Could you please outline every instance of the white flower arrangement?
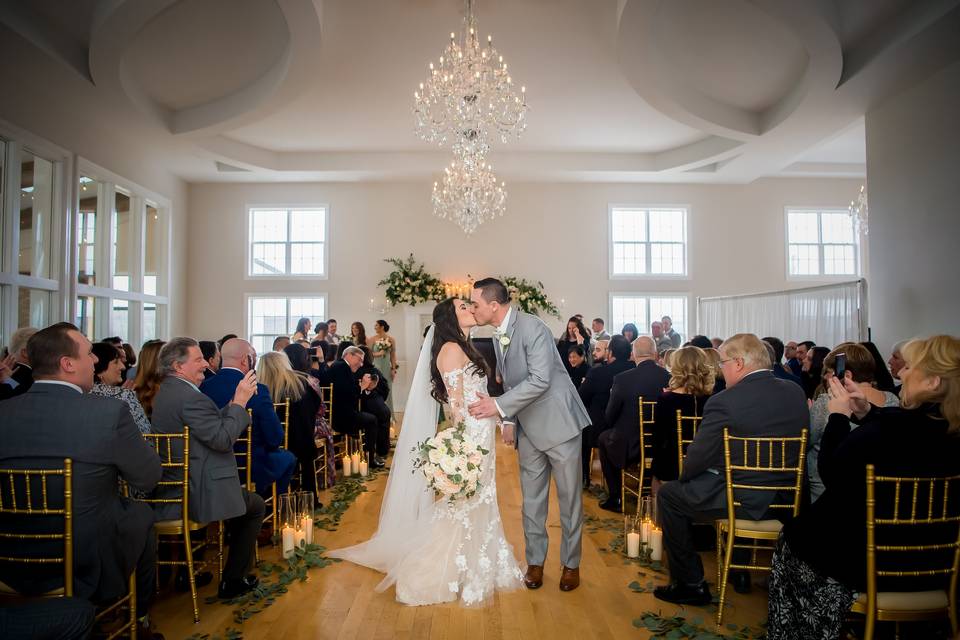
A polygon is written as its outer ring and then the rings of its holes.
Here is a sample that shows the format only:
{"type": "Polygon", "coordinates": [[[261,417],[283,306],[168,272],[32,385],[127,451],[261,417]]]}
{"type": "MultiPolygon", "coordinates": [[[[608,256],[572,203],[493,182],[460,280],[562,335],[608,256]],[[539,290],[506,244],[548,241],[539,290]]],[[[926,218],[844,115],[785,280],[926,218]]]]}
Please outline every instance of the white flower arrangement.
{"type": "Polygon", "coordinates": [[[502,278],[511,298],[523,312],[539,315],[540,311],[557,318],[561,317],[557,308],[549,299],[543,290],[545,285],[541,282],[532,283],[522,278],[508,276],[502,278]]]}
{"type": "Polygon", "coordinates": [[[388,258],[384,260],[396,268],[377,284],[386,287],[385,296],[392,307],[401,304],[415,305],[429,301],[440,302],[446,297],[442,282],[436,277],[426,272],[424,264],[416,262],[412,253],[407,259],[395,258],[388,258]]]}
{"type": "Polygon", "coordinates": [[[467,434],[462,424],[442,430],[412,449],[417,456],[413,469],[419,469],[427,479],[428,485],[439,496],[444,497],[451,502],[461,499],[467,499],[475,495],[480,488],[481,463],[483,458],[489,451],[484,449],[467,434]]]}

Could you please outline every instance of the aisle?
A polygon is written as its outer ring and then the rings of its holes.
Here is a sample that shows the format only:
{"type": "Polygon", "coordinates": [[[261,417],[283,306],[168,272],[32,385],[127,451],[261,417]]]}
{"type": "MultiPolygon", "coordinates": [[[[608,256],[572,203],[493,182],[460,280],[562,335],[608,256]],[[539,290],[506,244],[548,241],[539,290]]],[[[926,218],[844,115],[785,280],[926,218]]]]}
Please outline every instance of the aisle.
{"type": "MultiPolygon", "coordinates": [[[[171,640],[201,634],[224,638],[228,628],[241,630],[244,638],[313,638],[350,640],[423,639],[488,639],[531,640],[648,638],[649,632],[634,628],[632,621],[648,610],[669,618],[678,612],[691,620],[700,617],[712,631],[713,615],[703,609],[693,608],[683,611],[654,599],[651,593],[634,593],[627,586],[637,580],[644,589],[650,580],[664,584],[666,577],[646,570],[646,576],[638,576],[638,567],[624,564],[622,557],[605,551],[613,535],[602,526],[584,535],[580,589],[567,593],[559,592],[559,519],[555,498],[551,492],[549,526],[551,541],[542,589],[497,595],[494,604],[481,610],[467,610],[454,605],[410,608],[395,603],[393,589],[378,594],[373,591],[382,574],[345,562],[311,570],[307,582],[295,584],[271,606],[247,619],[242,626],[233,622],[232,607],[221,604],[201,604],[201,622],[191,624],[189,594],[164,593],[153,609],[158,630],[171,640]]],[[[375,530],[386,474],[378,477],[347,511],[337,532],[318,531],[314,540],[330,549],[364,540],[375,530]]],[[[519,477],[515,450],[498,444],[498,493],[506,534],[521,559],[523,550],[519,477]]],[[[751,596],[732,595],[732,604],[726,620],[755,628],[765,617],[766,598],[756,590],[751,596]]],[[[587,516],[609,521],[618,517],[598,509],[594,497],[584,494],[587,516]]],[[[263,560],[276,561],[279,554],[269,547],[260,550],[263,560]]],[[[216,593],[213,585],[201,590],[201,600],[216,593]]],[[[707,564],[708,580],[715,573],[713,562],[707,564]]]]}

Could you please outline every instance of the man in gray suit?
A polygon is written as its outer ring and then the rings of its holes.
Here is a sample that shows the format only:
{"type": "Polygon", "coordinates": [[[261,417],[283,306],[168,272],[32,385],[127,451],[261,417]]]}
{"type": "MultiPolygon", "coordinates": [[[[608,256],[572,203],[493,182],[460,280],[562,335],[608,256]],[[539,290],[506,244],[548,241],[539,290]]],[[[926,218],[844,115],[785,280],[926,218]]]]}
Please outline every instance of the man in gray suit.
{"type": "Polygon", "coordinates": [[[562,565],[560,590],[569,591],[578,587],[583,515],[580,480],[581,460],[581,432],[591,421],[567,373],[548,327],[538,318],[510,306],[507,289],[499,280],[488,278],[475,282],[471,298],[477,323],[496,327],[494,339],[498,375],[503,380],[504,394],[495,399],[485,396],[470,406],[471,415],[478,418],[498,417],[511,419],[517,423],[527,570],[524,580],[527,588],[536,589],[542,585],[544,563],[548,547],[547,518],[550,475],[555,477],[561,516],[562,538],[560,554],[562,565]]]}
{"type": "MultiPolygon", "coordinates": [[[[138,613],[144,625],[147,607],[154,592],[156,538],[153,532],[154,515],[149,505],[122,497],[118,490],[118,477],[140,491],[152,490],[161,477],[160,459],[138,430],[126,405],[116,399],[90,395],[96,360],[89,340],[72,324],[60,322],[35,333],[26,344],[35,382],[26,393],[4,402],[0,416],[0,467],[62,467],[64,457],[73,462],[74,597],[100,602],[126,594],[130,572],[136,567],[138,613]]],[[[22,565],[0,564],[0,580],[32,596],[63,585],[62,568],[51,565],[33,565],[25,570],[22,565]]],[[[22,542],[4,541],[4,546],[15,554],[22,542]]],[[[148,625],[139,632],[149,638],[148,625]]],[[[56,554],[55,547],[43,553],[56,554]]]]}
{"type": "MultiPolygon", "coordinates": [[[[711,397],[705,405],[701,425],[688,449],[679,480],[664,483],[657,494],[658,516],[662,525],[671,578],[671,585],[655,588],[654,595],[659,599],[678,604],[706,605],[712,600],[705,578],[701,559],[694,547],[692,532],[694,522],[710,522],[727,517],[723,440],[723,428],[728,427],[732,435],[743,437],[797,437],[808,424],[809,418],[805,395],[799,385],[773,377],[768,350],[754,334],[737,334],[724,342],[719,349],[726,390],[711,397]]],[[[769,507],[778,492],[757,490],[739,496],[742,503],[738,516],[755,520],[767,519],[769,507]]],[[[768,478],[758,475],[750,480],[757,485],[774,483],[782,484],[782,474],[771,473],[768,478]]],[[[745,584],[732,580],[736,589],[741,592],[749,590],[749,574],[741,574],[745,584]]],[[[797,460],[788,460],[787,464],[796,464],[797,460]]]]}
{"type": "MultiPolygon", "coordinates": [[[[197,342],[191,338],[179,337],[166,343],[159,354],[159,368],[165,377],[154,400],[152,418],[154,431],[158,433],[181,433],[184,426],[190,427],[190,519],[204,523],[225,520],[230,534],[230,547],[218,593],[219,597],[228,599],[241,595],[257,586],[257,577],[247,574],[253,562],[257,534],[261,527],[265,509],[263,498],[241,486],[233,448],[236,440],[251,423],[245,406],[257,389],[256,373],[251,370],[241,380],[231,401],[222,409],[199,390],[207,364],[197,342]]],[[[179,506],[172,504],[158,507],[157,520],[181,518],[179,506]]],[[[176,480],[177,473],[175,469],[166,469],[165,480],[176,480]]]]}

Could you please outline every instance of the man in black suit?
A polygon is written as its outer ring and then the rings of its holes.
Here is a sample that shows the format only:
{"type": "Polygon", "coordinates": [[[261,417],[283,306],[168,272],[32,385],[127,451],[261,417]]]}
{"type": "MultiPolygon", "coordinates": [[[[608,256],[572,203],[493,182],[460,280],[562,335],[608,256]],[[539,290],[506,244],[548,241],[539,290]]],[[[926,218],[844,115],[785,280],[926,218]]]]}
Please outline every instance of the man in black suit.
{"type": "MultiPolygon", "coordinates": [[[[754,334],[738,334],[726,340],[720,347],[721,369],[727,385],[726,390],[711,397],[705,405],[702,423],[688,449],[680,479],[663,484],[657,495],[658,515],[663,528],[663,537],[671,574],[671,585],[655,588],[654,595],[659,599],[678,604],[706,605],[712,600],[704,577],[701,559],[694,547],[692,532],[694,522],[710,522],[727,516],[723,443],[723,428],[728,427],[732,435],[744,437],[797,437],[810,421],[804,391],[794,383],[775,378],[770,368],[771,362],[766,346],[754,334]]],[[[778,493],[771,491],[753,491],[741,495],[740,517],[757,520],[769,518],[768,509],[778,493]]],[[[782,475],[770,474],[769,479],[756,474],[750,481],[759,485],[765,482],[782,482],[782,475]]],[[[746,583],[741,585],[732,580],[737,591],[749,591],[749,575],[745,575],[746,583]]],[[[787,464],[796,464],[796,460],[787,459],[787,464]]]]}
{"type": "Polygon", "coordinates": [[[803,384],[799,376],[794,375],[791,370],[787,369],[782,363],[785,350],[783,342],[779,339],[775,337],[766,337],[761,340],[769,345],[772,359],[772,370],[776,378],[793,382],[802,388],[803,384]]]}
{"type": "MultiPolygon", "coordinates": [[[[139,432],[126,405],[113,398],[90,395],[96,360],[90,342],[70,323],[58,323],[38,332],[28,341],[27,350],[36,380],[27,393],[4,402],[0,417],[0,466],[25,468],[49,465],[61,466],[64,458],[73,459],[74,596],[99,602],[126,594],[130,572],[136,567],[138,613],[144,624],[148,604],[154,592],[156,538],[153,531],[154,513],[149,505],[122,497],[118,490],[118,479],[122,478],[133,488],[146,492],[152,490],[161,477],[161,460],[139,432]]],[[[35,564],[26,572],[18,565],[0,564],[0,580],[28,594],[37,594],[62,585],[62,569],[35,564]]],[[[4,543],[17,555],[18,542],[4,543]]]]}
{"type": "Polygon", "coordinates": [[[33,374],[27,350],[28,341],[38,331],[34,327],[23,327],[18,329],[12,334],[8,350],[14,361],[13,369],[8,379],[0,381],[0,400],[11,398],[27,392],[33,383],[33,374]]]}
{"type": "Polygon", "coordinates": [[[635,367],[615,377],[605,413],[606,422],[612,427],[599,435],[598,446],[602,470],[609,490],[609,499],[600,504],[601,508],[619,513],[622,509],[621,498],[621,470],[640,460],[639,417],[639,398],[655,400],[669,383],[669,373],[657,364],[657,353],[654,339],[642,335],[633,344],[635,367]]]}
{"type": "Polygon", "coordinates": [[[330,366],[329,374],[333,387],[332,427],[336,432],[356,436],[363,432],[371,468],[382,468],[385,463],[377,454],[376,449],[380,425],[375,415],[359,410],[361,394],[370,392],[374,386],[369,375],[364,375],[358,384],[355,375],[363,364],[364,354],[360,347],[350,346],[345,349],[340,359],[330,366]]]}
{"type": "Polygon", "coordinates": [[[590,453],[592,448],[596,446],[598,436],[609,428],[605,415],[605,410],[609,399],[615,376],[631,369],[633,365],[629,360],[631,345],[621,334],[611,338],[607,346],[606,361],[602,366],[595,366],[589,369],[578,390],[580,397],[590,416],[591,424],[583,430],[582,447],[583,482],[585,488],[589,486],[590,476],[590,453]]]}

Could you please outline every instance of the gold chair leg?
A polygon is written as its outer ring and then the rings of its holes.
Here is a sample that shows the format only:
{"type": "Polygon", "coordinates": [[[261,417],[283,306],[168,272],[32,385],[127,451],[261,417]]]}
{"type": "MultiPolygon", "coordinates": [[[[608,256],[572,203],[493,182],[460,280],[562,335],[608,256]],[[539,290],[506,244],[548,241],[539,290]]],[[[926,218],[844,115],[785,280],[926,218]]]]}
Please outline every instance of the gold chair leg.
{"type": "Polygon", "coordinates": [[[717,580],[716,582],[718,590],[719,588],[722,571],[722,558],[723,542],[722,529],[718,524],[716,528],[717,539],[716,544],[716,553],[717,575],[717,580]]]}
{"type": "Polygon", "coordinates": [[[136,570],[134,569],[131,573],[129,581],[129,609],[130,619],[129,626],[130,639],[135,640],[137,636],[137,624],[138,620],[137,613],[137,595],[136,570]]]}
{"type": "Polygon", "coordinates": [[[224,534],[225,522],[221,520],[218,527],[218,583],[223,581],[223,576],[224,554],[223,552],[224,538],[224,534]]]}
{"type": "Polygon", "coordinates": [[[625,489],[626,481],[626,474],[621,470],[621,508],[623,513],[627,512],[625,499],[626,493],[626,487],[625,489]]]}
{"type": "Polygon", "coordinates": [[[187,572],[192,601],[194,622],[199,623],[199,613],[193,560],[192,549],[192,545],[189,528],[185,526],[183,535],[185,546],[187,572]]]}
{"type": "Polygon", "coordinates": [[[716,627],[718,634],[721,628],[723,613],[723,608],[725,603],[727,582],[728,580],[729,566],[731,562],[733,548],[735,540],[735,531],[730,529],[727,533],[724,549],[724,556],[722,569],[719,584],[719,597],[716,627]]]}

